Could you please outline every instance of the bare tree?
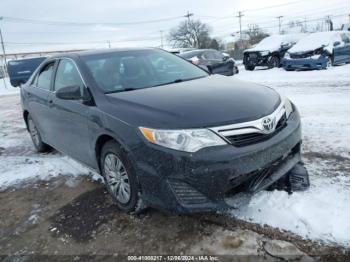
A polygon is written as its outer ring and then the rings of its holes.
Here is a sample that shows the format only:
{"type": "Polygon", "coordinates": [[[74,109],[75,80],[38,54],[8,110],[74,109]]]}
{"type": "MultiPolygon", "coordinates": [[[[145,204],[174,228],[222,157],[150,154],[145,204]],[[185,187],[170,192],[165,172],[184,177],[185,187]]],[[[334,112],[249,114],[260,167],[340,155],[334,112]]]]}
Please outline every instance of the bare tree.
{"type": "Polygon", "coordinates": [[[211,30],[208,25],[198,20],[194,21],[195,20],[187,20],[189,21],[184,21],[180,23],[177,27],[172,29],[169,34],[168,38],[169,42],[171,42],[174,47],[179,47],[183,48],[187,47],[200,48],[208,48],[212,40],[209,35],[211,30]]]}
{"type": "Polygon", "coordinates": [[[255,25],[248,25],[248,30],[244,33],[247,35],[248,41],[250,45],[254,45],[258,43],[263,39],[268,36],[270,35],[266,33],[259,27],[260,26],[253,24],[255,25]]]}

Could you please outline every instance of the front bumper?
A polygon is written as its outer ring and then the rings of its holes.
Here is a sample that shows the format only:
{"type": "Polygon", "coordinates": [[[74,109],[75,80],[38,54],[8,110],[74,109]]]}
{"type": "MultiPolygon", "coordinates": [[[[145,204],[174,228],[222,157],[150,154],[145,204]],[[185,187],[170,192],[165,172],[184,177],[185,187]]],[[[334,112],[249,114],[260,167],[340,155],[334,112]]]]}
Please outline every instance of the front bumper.
{"type": "Polygon", "coordinates": [[[152,207],[179,212],[196,212],[213,211],[232,207],[224,200],[244,191],[253,193],[264,189],[289,172],[300,160],[301,126],[298,112],[294,110],[287,122],[287,126],[268,140],[252,145],[241,147],[236,147],[229,145],[205,148],[193,154],[167,149],[148,143],[133,152],[136,162],[136,169],[141,187],[143,200],[152,207]]]}
{"type": "Polygon", "coordinates": [[[255,53],[247,53],[244,55],[243,64],[246,66],[268,66],[269,60],[271,56],[270,55],[262,56],[257,52],[253,52],[255,53]]]}
{"type": "Polygon", "coordinates": [[[326,57],[322,56],[319,57],[321,58],[316,59],[308,58],[292,59],[288,59],[284,58],[282,62],[282,64],[285,70],[297,70],[295,69],[304,70],[308,70],[323,69],[327,67],[327,63],[328,61],[326,57]]]}

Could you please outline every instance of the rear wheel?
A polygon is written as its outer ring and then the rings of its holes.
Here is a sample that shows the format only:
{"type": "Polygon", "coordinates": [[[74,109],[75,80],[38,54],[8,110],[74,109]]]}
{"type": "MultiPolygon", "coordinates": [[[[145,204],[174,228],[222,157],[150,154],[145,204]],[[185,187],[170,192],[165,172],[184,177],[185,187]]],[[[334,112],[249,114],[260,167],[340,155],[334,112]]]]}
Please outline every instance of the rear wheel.
{"type": "Polygon", "coordinates": [[[27,119],[28,129],[33,143],[35,148],[38,152],[46,152],[50,150],[49,146],[42,141],[42,138],[40,133],[36,125],[30,115],[28,115],[27,119]]]}
{"type": "Polygon", "coordinates": [[[255,67],[254,65],[245,65],[245,70],[252,71],[256,68],[255,67]]]}
{"type": "Polygon", "coordinates": [[[134,211],[138,208],[139,198],[139,189],[135,173],[125,153],[115,141],[109,141],[103,146],[100,161],[102,174],[105,179],[107,189],[109,192],[118,208],[125,212],[130,212],[134,211]]]}
{"type": "Polygon", "coordinates": [[[275,56],[272,56],[269,61],[268,64],[268,68],[278,68],[280,65],[280,61],[279,57],[275,56]]]}

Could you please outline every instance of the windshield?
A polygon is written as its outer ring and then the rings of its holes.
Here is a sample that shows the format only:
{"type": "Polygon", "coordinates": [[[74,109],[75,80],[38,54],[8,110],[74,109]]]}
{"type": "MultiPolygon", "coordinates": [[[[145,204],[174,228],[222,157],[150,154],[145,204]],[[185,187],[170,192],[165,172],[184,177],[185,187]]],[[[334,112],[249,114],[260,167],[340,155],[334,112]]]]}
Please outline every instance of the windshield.
{"type": "Polygon", "coordinates": [[[83,56],[82,57],[95,81],[102,90],[106,93],[120,92],[157,86],[200,78],[208,76],[206,72],[177,56],[161,50],[151,50],[116,51],[109,53],[98,54],[83,56]]]}

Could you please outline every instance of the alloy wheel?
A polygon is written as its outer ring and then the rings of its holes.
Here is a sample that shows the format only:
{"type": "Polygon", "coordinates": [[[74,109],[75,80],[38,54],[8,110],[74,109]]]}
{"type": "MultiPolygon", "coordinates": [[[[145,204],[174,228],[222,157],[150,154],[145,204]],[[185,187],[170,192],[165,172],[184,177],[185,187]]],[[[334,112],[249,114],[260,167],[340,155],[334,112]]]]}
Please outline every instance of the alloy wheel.
{"type": "Polygon", "coordinates": [[[129,202],[131,198],[131,190],[129,177],[125,167],[121,160],[113,153],[110,153],[105,156],[104,165],[104,170],[106,181],[109,187],[111,192],[116,198],[120,203],[125,204],[129,202]]]}

